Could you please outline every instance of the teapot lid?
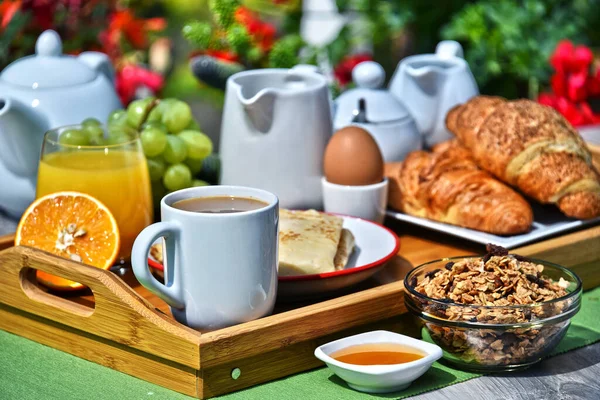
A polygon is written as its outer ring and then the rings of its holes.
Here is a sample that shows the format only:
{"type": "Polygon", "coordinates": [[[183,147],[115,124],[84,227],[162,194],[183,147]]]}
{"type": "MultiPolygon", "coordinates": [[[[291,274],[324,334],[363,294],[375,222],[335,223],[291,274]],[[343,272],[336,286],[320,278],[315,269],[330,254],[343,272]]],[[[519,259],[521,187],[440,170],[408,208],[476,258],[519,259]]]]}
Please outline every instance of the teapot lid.
{"type": "Polygon", "coordinates": [[[411,118],[410,114],[401,102],[394,97],[390,92],[381,88],[385,80],[385,72],[379,63],[371,61],[366,61],[358,64],[353,70],[352,73],[353,80],[357,87],[349,90],[343,93],[335,99],[336,107],[336,113],[334,123],[336,129],[349,125],[354,122],[361,122],[378,123],[395,121],[407,118],[411,118]],[[358,114],[361,114],[364,121],[359,121],[355,120],[358,114]]]}
{"type": "Polygon", "coordinates": [[[62,43],[58,33],[52,30],[46,30],[39,37],[36,43],[36,54],[19,59],[7,66],[0,75],[1,80],[11,84],[36,89],[44,89],[78,85],[94,80],[98,73],[73,56],[62,54],[62,43]]]}

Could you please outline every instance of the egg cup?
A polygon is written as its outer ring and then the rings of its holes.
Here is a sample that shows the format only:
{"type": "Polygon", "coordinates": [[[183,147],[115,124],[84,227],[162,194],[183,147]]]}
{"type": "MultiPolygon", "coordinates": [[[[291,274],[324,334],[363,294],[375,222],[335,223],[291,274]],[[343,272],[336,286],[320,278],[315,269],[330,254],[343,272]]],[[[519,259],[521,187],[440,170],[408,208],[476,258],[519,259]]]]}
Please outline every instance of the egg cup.
{"type": "Polygon", "coordinates": [[[323,176],[322,181],[324,208],[325,212],[341,214],[360,218],[382,224],[384,219],[388,193],[388,182],[387,177],[375,184],[358,186],[340,185],[329,182],[323,176]]]}

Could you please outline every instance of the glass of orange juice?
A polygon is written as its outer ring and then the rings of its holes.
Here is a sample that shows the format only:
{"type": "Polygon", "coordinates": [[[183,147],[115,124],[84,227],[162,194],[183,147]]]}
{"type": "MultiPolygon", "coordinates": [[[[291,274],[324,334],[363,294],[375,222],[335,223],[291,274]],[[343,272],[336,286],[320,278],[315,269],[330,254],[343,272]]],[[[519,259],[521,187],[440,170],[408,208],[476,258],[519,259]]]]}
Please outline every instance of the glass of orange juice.
{"type": "Polygon", "coordinates": [[[119,257],[121,263],[129,260],[133,243],[138,234],[153,221],[153,209],[150,180],[146,161],[138,134],[133,130],[122,130],[118,132],[108,132],[101,126],[96,126],[97,137],[90,139],[86,125],[73,125],[50,130],[45,134],[38,173],[37,190],[37,197],[61,191],[74,191],[86,193],[98,199],[108,207],[116,219],[120,231],[121,245],[119,257]]]}

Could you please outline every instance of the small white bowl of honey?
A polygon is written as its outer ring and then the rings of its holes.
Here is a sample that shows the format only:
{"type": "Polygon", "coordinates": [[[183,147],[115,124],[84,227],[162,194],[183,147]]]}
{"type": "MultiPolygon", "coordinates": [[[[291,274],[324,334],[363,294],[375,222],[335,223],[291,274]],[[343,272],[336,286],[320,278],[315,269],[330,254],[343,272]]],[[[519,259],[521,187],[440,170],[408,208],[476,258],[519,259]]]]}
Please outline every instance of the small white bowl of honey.
{"type": "Polygon", "coordinates": [[[404,390],[415,380],[424,374],[434,362],[442,357],[442,351],[439,346],[403,335],[383,330],[379,330],[351,336],[322,345],[315,350],[315,356],[322,361],[338,376],[342,379],[352,388],[359,391],[370,393],[388,393],[404,390]]]}

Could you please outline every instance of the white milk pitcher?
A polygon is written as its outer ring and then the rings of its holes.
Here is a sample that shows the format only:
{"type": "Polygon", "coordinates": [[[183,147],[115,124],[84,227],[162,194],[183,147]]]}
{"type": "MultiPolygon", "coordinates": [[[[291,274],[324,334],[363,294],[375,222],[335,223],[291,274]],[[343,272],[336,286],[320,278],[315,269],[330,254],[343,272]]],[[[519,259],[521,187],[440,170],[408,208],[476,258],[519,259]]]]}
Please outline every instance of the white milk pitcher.
{"type": "Polygon", "coordinates": [[[269,191],[278,196],[282,208],[322,208],[322,194],[321,181],[324,150],[332,132],[332,119],[326,78],[317,73],[284,69],[261,69],[241,72],[229,77],[227,84],[219,151],[222,162],[221,184],[249,186],[269,191]]]}

